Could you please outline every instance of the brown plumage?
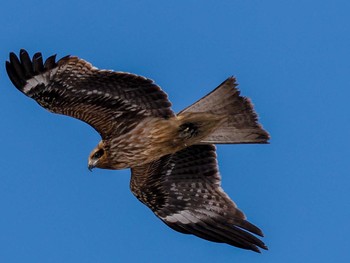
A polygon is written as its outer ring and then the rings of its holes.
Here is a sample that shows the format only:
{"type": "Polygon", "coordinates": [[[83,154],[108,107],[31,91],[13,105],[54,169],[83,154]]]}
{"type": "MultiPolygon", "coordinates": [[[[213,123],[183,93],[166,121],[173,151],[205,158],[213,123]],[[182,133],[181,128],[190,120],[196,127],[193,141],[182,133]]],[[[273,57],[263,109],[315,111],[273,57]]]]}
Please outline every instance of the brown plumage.
{"type": "Polygon", "coordinates": [[[101,135],[102,139],[90,155],[88,163],[89,169],[95,168],[114,169],[132,168],[131,190],[139,200],[151,208],[154,213],[165,223],[179,232],[192,234],[211,241],[220,242],[259,252],[258,247],[267,249],[263,242],[256,238],[253,234],[262,236],[262,231],[247,221],[244,215],[221,188],[214,143],[266,143],[270,137],[257,121],[257,116],[249,99],[241,97],[234,77],[228,78],[211,93],[177,114],[173,112],[167,96],[152,80],[132,74],[107,70],[99,70],[84,60],[71,56],[67,56],[57,61],[53,55],[43,62],[41,53],[36,53],[31,60],[26,50],[21,50],[18,58],[14,53],[10,53],[10,60],[6,62],[6,69],[9,77],[18,90],[37,101],[41,106],[54,113],[67,115],[81,120],[89,124],[101,135]]]}

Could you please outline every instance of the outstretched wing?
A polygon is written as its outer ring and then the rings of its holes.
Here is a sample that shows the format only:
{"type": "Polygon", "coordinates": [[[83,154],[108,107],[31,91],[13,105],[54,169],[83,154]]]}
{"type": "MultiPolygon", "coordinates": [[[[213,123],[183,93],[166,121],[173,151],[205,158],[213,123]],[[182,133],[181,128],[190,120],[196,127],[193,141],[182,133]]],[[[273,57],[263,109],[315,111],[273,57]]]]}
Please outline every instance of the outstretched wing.
{"type": "Polygon", "coordinates": [[[259,252],[259,248],[267,249],[264,243],[252,234],[263,236],[261,230],[247,221],[244,214],[239,210],[235,204],[221,188],[221,179],[218,170],[214,145],[194,145],[171,155],[165,156],[159,160],[147,165],[140,167],[132,168],[132,174],[130,186],[133,193],[140,201],[146,205],[164,222],[170,227],[177,231],[188,234],[192,234],[207,240],[229,244],[234,246],[259,252]]]}
{"type": "Polygon", "coordinates": [[[17,89],[35,100],[42,106],[52,112],[70,116],[81,120],[89,124],[97,130],[103,138],[107,137],[117,132],[125,132],[133,127],[144,117],[151,116],[166,118],[174,116],[171,106],[166,94],[152,80],[132,74],[107,70],[99,70],[84,60],[71,56],[67,56],[56,62],[54,56],[49,57],[44,63],[41,53],[36,53],[31,60],[26,50],[21,50],[19,59],[14,53],[10,53],[10,59],[6,63],[6,69],[10,79],[17,89]]]}

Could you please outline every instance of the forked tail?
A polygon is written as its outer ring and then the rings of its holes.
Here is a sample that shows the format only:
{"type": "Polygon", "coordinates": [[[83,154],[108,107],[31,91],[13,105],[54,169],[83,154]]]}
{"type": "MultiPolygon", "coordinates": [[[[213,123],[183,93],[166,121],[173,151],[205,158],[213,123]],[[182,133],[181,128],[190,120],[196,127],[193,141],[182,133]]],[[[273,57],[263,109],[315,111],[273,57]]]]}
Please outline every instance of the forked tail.
{"type": "Polygon", "coordinates": [[[215,115],[219,117],[223,117],[225,120],[206,137],[200,141],[202,143],[228,144],[245,143],[267,143],[269,139],[269,135],[258,122],[257,115],[249,98],[240,96],[240,92],[237,88],[236,78],[230,77],[210,93],[190,106],[180,112],[177,116],[185,115],[192,113],[207,113],[215,115]]]}

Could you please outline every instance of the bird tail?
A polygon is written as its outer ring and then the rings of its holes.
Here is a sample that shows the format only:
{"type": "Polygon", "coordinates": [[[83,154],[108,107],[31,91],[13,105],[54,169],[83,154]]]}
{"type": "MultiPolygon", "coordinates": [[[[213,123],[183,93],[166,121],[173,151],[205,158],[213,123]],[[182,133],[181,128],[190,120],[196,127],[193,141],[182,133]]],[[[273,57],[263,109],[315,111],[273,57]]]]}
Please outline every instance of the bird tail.
{"type": "MultiPolygon", "coordinates": [[[[237,88],[238,85],[234,77],[231,77],[226,80],[213,91],[179,113],[177,117],[187,119],[187,116],[201,116],[202,123],[206,118],[210,124],[208,124],[208,131],[205,136],[201,138],[200,143],[230,144],[245,143],[268,143],[269,135],[258,122],[257,115],[249,98],[240,96],[240,92],[237,88]]],[[[190,127],[186,127],[190,131],[194,130],[190,127]]]]}

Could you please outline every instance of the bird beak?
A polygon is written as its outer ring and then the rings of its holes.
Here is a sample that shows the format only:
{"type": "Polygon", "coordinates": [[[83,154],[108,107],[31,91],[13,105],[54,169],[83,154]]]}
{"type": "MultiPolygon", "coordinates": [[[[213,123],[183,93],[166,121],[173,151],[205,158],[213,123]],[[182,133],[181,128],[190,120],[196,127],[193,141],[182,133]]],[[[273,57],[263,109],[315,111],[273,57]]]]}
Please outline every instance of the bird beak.
{"type": "Polygon", "coordinates": [[[89,161],[88,164],[88,168],[90,171],[91,173],[93,168],[94,169],[96,167],[97,161],[97,160],[93,161],[89,161]]]}
{"type": "Polygon", "coordinates": [[[96,167],[90,164],[88,166],[89,171],[92,172],[92,169],[96,167]]]}

